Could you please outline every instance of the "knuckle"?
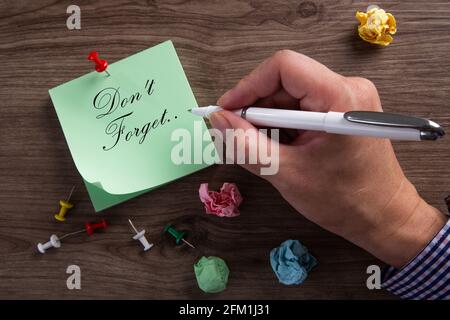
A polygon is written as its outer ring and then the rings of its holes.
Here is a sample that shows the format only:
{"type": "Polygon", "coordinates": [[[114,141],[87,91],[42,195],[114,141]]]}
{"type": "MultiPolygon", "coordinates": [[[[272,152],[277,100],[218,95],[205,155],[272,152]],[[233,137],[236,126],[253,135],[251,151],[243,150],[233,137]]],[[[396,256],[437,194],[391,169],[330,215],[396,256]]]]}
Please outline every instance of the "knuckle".
{"type": "Polygon", "coordinates": [[[366,109],[369,111],[381,111],[381,104],[379,98],[378,91],[374,83],[368,79],[360,77],[347,78],[350,82],[353,93],[353,95],[356,99],[359,108],[360,107],[366,109]]]}
{"type": "Polygon", "coordinates": [[[298,57],[299,55],[298,53],[292,50],[288,49],[283,49],[278,51],[273,55],[274,59],[278,61],[282,61],[294,58],[294,57],[298,57]]]}
{"type": "Polygon", "coordinates": [[[357,78],[357,81],[359,90],[361,90],[363,94],[371,95],[376,94],[378,94],[377,89],[374,83],[370,80],[369,79],[360,77],[361,78],[357,78]]]}
{"type": "Polygon", "coordinates": [[[239,84],[241,87],[245,87],[247,84],[251,82],[251,75],[249,74],[245,75],[239,82],[239,84]]]}

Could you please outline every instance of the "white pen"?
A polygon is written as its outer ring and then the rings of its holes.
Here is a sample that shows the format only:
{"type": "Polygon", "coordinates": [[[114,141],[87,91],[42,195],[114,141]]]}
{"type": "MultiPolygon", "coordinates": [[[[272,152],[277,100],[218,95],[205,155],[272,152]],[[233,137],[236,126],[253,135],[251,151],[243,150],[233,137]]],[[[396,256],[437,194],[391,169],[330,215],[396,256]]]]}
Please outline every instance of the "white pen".
{"type": "MultiPolygon", "coordinates": [[[[407,140],[411,141],[432,140],[436,140],[443,137],[445,133],[442,127],[438,124],[427,119],[382,112],[358,111],[352,111],[343,113],[339,112],[316,112],[293,110],[253,107],[246,107],[241,109],[231,111],[237,115],[256,125],[277,128],[301,129],[304,130],[323,131],[328,133],[337,134],[386,138],[394,140],[407,140]]],[[[208,106],[197,108],[189,109],[193,114],[204,117],[208,117],[211,113],[223,110],[220,106],[208,106]]]]}

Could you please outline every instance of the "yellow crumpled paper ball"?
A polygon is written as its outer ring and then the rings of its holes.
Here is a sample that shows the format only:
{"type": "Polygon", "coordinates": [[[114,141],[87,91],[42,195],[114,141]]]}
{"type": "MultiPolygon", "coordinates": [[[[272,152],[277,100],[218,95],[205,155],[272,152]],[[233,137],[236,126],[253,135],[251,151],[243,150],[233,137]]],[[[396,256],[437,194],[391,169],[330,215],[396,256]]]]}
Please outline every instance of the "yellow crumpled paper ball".
{"type": "Polygon", "coordinates": [[[396,21],[393,15],[389,13],[387,13],[382,9],[377,6],[369,6],[366,12],[356,12],[356,18],[359,22],[358,31],[359,35],[363,40],[368,42],[374,44],[385,46],[389,45],[393,41],[393,37],[391,35],[395,34],[397,30],[396,21]]]}

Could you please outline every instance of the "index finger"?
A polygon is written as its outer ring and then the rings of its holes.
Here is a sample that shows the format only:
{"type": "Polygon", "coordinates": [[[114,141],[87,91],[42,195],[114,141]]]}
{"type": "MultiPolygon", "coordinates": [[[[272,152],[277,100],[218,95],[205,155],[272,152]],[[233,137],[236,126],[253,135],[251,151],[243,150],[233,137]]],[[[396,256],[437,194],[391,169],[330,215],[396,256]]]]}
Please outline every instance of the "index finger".
{"type": "Polygon", "coordinates": [[[315,109],[319,109],[330,108],[332,103],[338,95],[342,94],[341,84],[344,77],[332,71],[322,64],[306,56],[290,50],[283,50],[278,52],[255,68],[251,73],[238,82],[236,86],[224,94],[216,103],[226,109],[232,109],[241,108],[253,104],[259,99],[268,97],[283,89],[293,97],[302,101],[302,107],[306,102],[306,106],[315,109]]]}

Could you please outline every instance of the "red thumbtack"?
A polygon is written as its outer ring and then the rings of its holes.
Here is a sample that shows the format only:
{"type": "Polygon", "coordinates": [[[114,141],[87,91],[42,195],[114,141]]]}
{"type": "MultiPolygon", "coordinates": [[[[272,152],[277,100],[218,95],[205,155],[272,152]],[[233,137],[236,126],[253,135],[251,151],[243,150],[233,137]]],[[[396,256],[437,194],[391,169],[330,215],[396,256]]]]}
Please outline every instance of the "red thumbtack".
{"type": "Polygon", "coordinates": [[[93,61],[93,62],[95,65],[95,70],[100,73],[101,72],[106,72],[108,76],[110,76],[109,72],[106,70],[108,66],[108,64],[106,60],[99,59],[98,53],[96,51],[92,51],[88,56],[88,60],[93,61]]]}
{"type": "Polygon", "coordinates": [[[90,236],[94,233],[95,230],[104,229],[106,229],[108,225],[106,220],[102,219],[101,221],[97,222],[87,222],[85,223],[85,227],[84,229],[69,233],[59,237],[59,241],[67,237],[75,235],[80,233],[85,232],[90,236]]]}
{"type": "Polygon", "coordinates": [[[101,221],[97,223],[93,223],[87,222],[85,224],[85,228],[88,235],[92,235],[96,229],[106,229],[108,225],[107,226],[107,221],[104,219],[101,220],[101,221]]]}

